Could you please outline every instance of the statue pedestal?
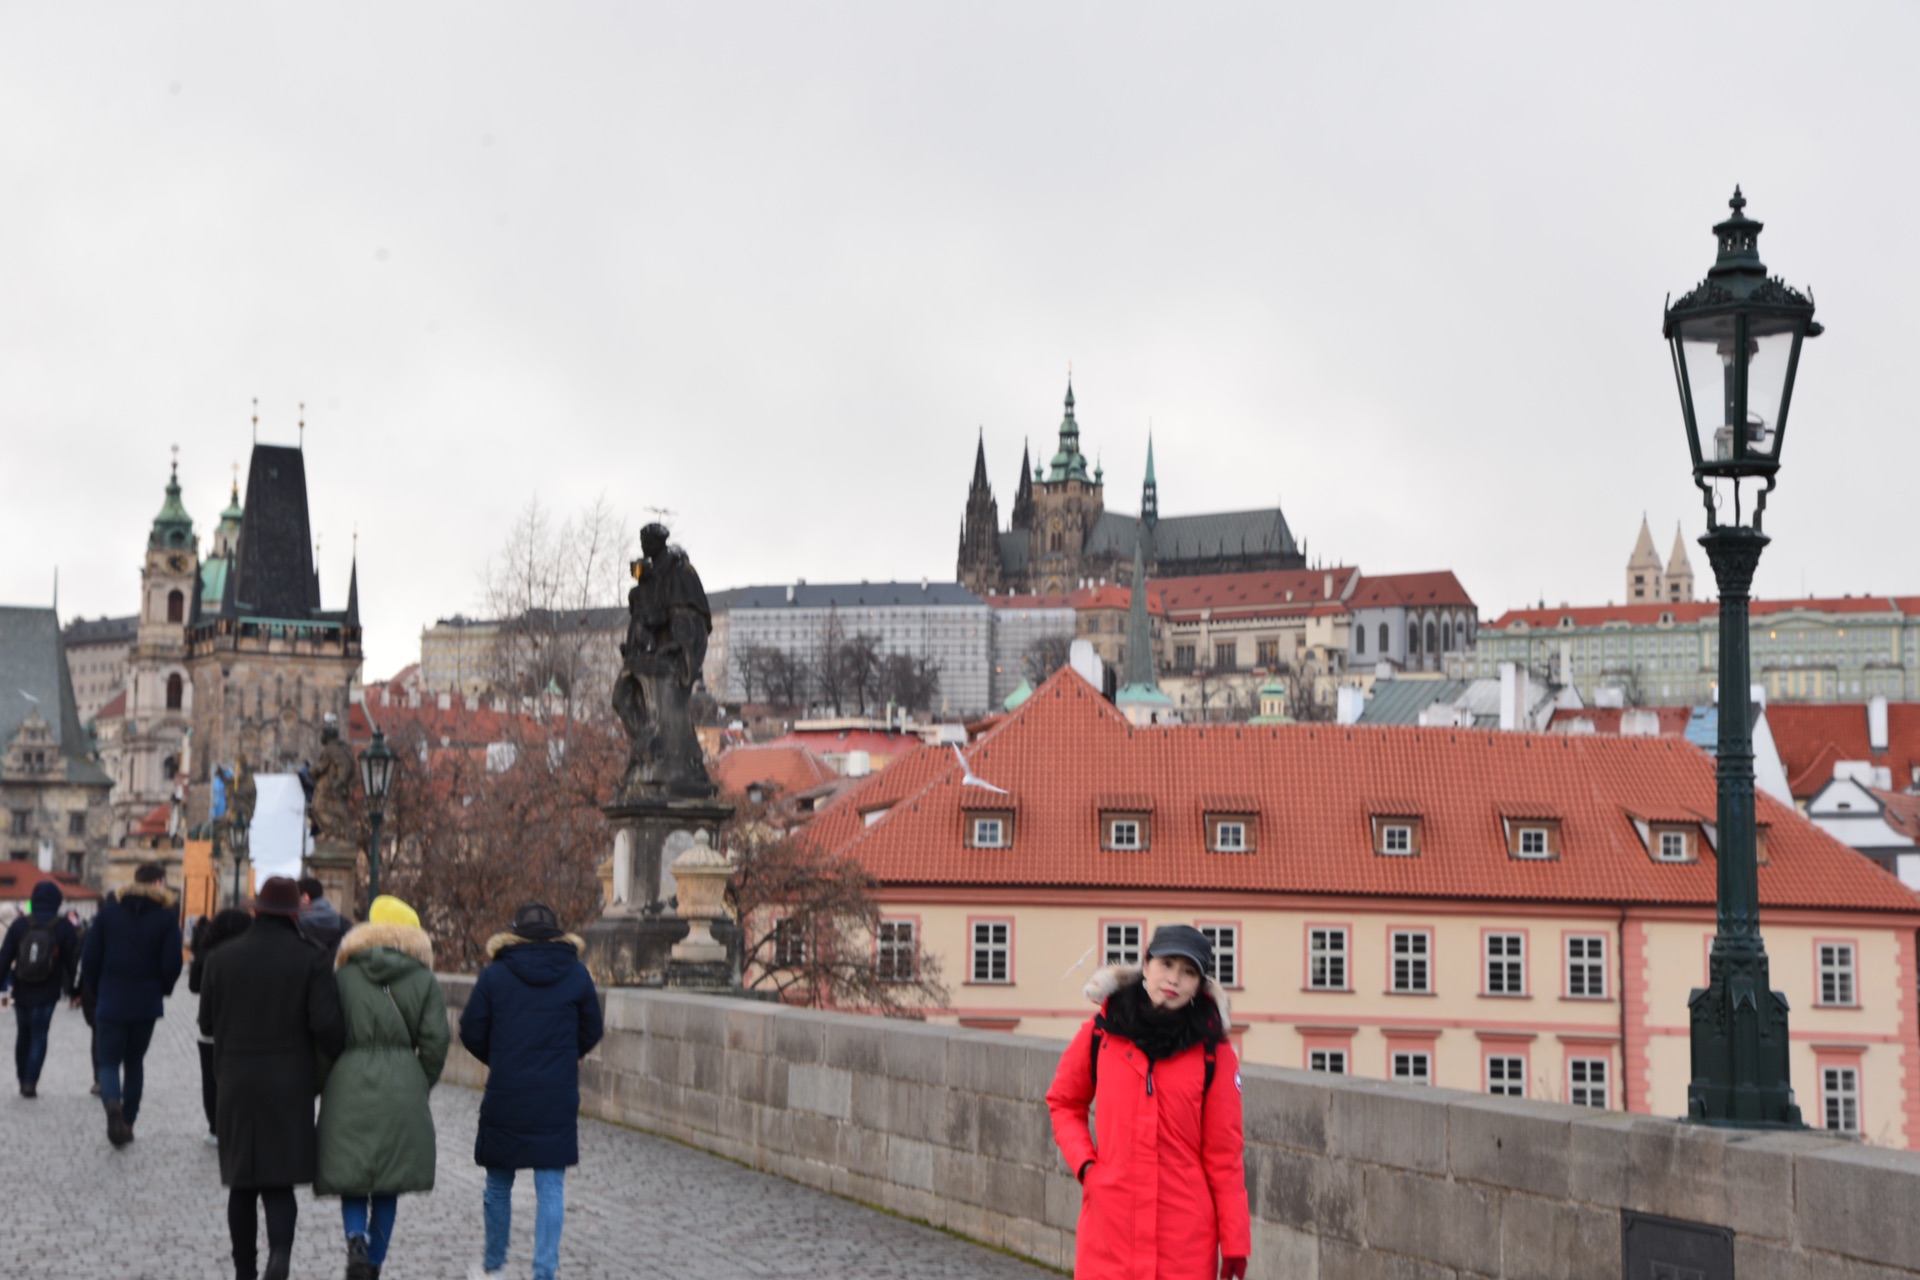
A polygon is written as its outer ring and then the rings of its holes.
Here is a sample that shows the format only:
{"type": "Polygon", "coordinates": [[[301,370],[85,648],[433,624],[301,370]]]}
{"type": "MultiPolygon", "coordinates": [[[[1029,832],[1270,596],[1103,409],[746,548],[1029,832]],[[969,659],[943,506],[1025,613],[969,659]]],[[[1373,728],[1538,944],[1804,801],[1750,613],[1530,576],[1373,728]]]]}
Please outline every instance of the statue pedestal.
{"type": "Polygon", "coordinates": [[[308,872],[325,886],[326,897],[343,916],[352,918],[361,913],[357,899],[361,850],[350,842],[324,836],[316,841],[306,860],[308,872]]]}
{"type": "Polygon", "coordinates": [[[734,984],[735,957],[741,950],[739,930],[726,923],[712,929],[725,954],[719,959],[673,959],[674,946],[687,939],[692,927],[668,906],[678,893],[670,868],[673,859],[694,846],[696,834],[703,831],[717,845],[719,828],[734,814],[732,806],[709,799],[664,797],[604,807],[614,831],[613,855],[600,871],[609,895],[602,918],[584,931],[585,961],[596,982],[604,986],[685,986],[717,990],[734,984]]]}

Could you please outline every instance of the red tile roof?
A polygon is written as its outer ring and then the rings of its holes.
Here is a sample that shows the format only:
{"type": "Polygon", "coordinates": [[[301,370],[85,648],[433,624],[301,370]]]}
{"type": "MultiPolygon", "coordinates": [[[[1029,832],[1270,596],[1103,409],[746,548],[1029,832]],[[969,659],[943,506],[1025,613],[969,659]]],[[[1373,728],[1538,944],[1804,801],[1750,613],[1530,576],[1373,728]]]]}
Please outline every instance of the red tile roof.
{"type": "Polygon", "coordinates": [[[128,834],[133,837],[155,837],[168,835],[170,805],[163,803],[146,813],[131,829],[128,834]]]}
{"type": "Polygon", "coordinates": [[[62,871],[43,872],[32,860],[0,860],[0,901],[25,901],[29,899],[33,888],[42,881],[51,880],[58,885],[66,902],[99,900],[100,893],[72,875],[62,871]]]}
{"type": "Polygon", "coordinates": [[[711,766],[711,775],[723,792],[731,796],[744,796],[752,785],[770,786],[780,795],[791,796],[832,780],[839,775],[819,756],[802,745],[737,745],[720,756],[711,766]]]}
{"type": "MultiPolygon", "coordinates": [[[[1101,586],[1077,588],[1069,597],[1071,605],[1076,611],[1103,609],[1128,610],[1131,606],[1131,587],[1115,584],[1106,584],[1101,586]]],[[[1150,614],[1165,615],[1164,584],[1150,581],[1147,588],[1147,607],[1150,614]]]]}
{"type": "Polygon", "coordinates": [[[1071,597],[1061,594],[1019,594],[997,595],[990,594],[982,598],[989,606],[998,609],[1058,609],[1072,607],[1071,597]]]}
{"type": "Polygon", "coordinates": [[[917,749],[921,741],[915,734],[857,730],[792,730],[764,745],[772,746],[803,746],[826,758],[862,750],[868,753],[872,767],[876,770],[883,768],[898,756],[917,749]]]}
{"type": "Polygon", "coordinates": [[[127,707],[127,692],[123,687],[105,704],[96,712],[95,717],[96,721],[120,718],[126,715],[127,707]]]}
{"type": "Polygon", "coordinates": [[[1805,799],[1817,794],[1831,779],[1834,764],[1843,761],[1867,761],[1890,769],[1894,790],[1912,785],[1914,768],[1920,764],[1920,703],[1889,703],[1888,752],[1874,753],[1869,748],[1867,705],[1776,703],[1767,707],[1766,717],[1787,775],[1790,791],[1796,798],[1805,799]]]}
{"type": "MultiPolygon", "coordinates": [[[[1610,622],[1654,626],[1666,612],[1678,623],[1691,623],[1718,615],[1718,603],[1698,602],[1566,607],[1510,610],[1488,625],[1494,629],[1505,629],[1521,622],[1534,629],[1558,627],[1563,617],[1570,617],[1576,627],[1597,627],[1610,622]]],[[[1920,615],[1920,597],[1858,596],[1751,601],[1750,612],[1755,617],[1792,612],[1852,614],[1920,615]]]]}
{"type": "MultiPolygon", "coordinates": [[[[950,750],[911,755],[824,811],[809,830],[817,841],[851,850],[884,885],[1120,887],[1471,899],[1712,905],[1716,870],[1710,854],[1694,864],[1656,864],[1641,843],[1630,814],[1653,811],[1711,815],[1715,810],[1714,760],[1681,739],[1543,735],[1386,727],[1216,726],[1134,729],[1076,673],[1063,668],[1000,726],[965,753],[976,776],[1010,791],[1021,817],[1013,848],[990,852],[961,847],[961,768],[950,750]],[[1101,796],[1145,792],[1154,797],[1149,853],[1102,851],[1097,830],[1101,796]],[[1253,854],[1208,853],[1202,827],[1207,796],[1245,795],[1257,803],[1253,854]],[[1560,816],[1562,857],[1518,862],[1507,855],[1501,813],[1537,809],[1560,816]],[[1424,820],[1420,854],[1408,858],[1374,854],[1371,817],[1385,812],[1418,814],[1424,820]],[[862,814],[888,807],[885,819],[864,827],[862,814]]],[[[1765,905],[1920,913],[1920,896],[1771,797],[1760,795],[1758,819],[1769,827],[1769,862],[1758,870],[1765,905]]]]}
{"type": "Polygon", "coordinates": [[[1450,570],[1377,576],[1364,575],[1348,603],[1350,608],[1451,606],[1473,608],[1473,601],[1450,570]]]}
{"type": "Polygon", "coordinates": [[[1319,570],[1249,572],[1154,580],[1150,585],[1160,590],[1168,613],[1175,615],[1210,610],[1237,611],[1281,607],[1303,613],[1316,604],[1339,600],[1358,569],[1348,566],[1319,570]],[[1330,579],[1332,592],[1326,590],[1330,579]]]}
{"type": "Polygon", "coordinates": [[[1893,830],[1911,840],[1920,841],[1920,796],[1869,788],[1872,795],[1882,804],[1884,818],[1893,830]]]}
{"type": "Polygon", "coordinates": [[[1681,736],[1686,732],[1693,710],[1685,705],[1641,708],[1617,708],[1595,707],[1578,709],[1560,708],[1555,710],[1548,725],[1549,733],[1569,733],[1572,722],[1582,720],[1590,722],[1596,735],[1620,735],[1622,719],[1628,710],[1652,712],[1659,719],[1659,736],[1681,736]]]}

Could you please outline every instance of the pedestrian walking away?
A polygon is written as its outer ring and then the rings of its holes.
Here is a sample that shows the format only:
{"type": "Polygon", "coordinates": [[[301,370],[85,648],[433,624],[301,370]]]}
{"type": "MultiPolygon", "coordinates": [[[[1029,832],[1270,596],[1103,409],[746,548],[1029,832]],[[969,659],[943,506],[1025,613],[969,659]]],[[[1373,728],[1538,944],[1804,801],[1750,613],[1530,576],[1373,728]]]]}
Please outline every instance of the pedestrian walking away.
{"type": "Polygon", "coordinates": [[[345,1026],[345,1052],[325,1065],[318,1128],[318,1171],[315,1195],[340,1195],[347,1254],[346,1280],[379,1280],[396,1220],[398,1195],[434,1189],[437,1147],[428,1097],[444,1066],[451,1038],[443,994],[433,971],[433,947],[414,910],[398,898],[382,894],[369,906],[369,919],[344,935],[335,958],[335,981],[345,1026]]]}
{"type": "MultiPolygon", "coordinates": [[[[246,911],[228,907],[212,917],[202,918],[195,927],[190,945],[193,957],[188,969],[189,991],[196,995],[202,994],[206,961],[215,949],[246,931],[253,919],[246,911]]],[[[203,1107],[207,1122],[207,1144],[216,1145],[217,1076],[215,1067],[212,1036],[198,1031],[197,1044],[201,1077],[203,1107]]]]}
{"type": "Polygon", "coordinates": [[[1243,1280],[1250,1251],[1250,1222],[1244,1170],[1241,1089],[1237,1059],[1226,1035],[1231,1022],[1225,993],[1209,976],[1213,948],[1204,934],[1189,925],[1165,925],[1154,932],[1143,967],[1109,966],[1096,973],[1085,992],[1101,1010],[1079,1029],[1060,1062],[1047,1098],[1057,1145],[1083,1186],[1074,1275],[1083,1280],[1243,1280]],[[1089,1108],[1097,1114],[1099,1142],[1089,1126],[1089,1108]]]}
{"type": "Polygon", "coordinates": [[[82,988],[94,998],[95,1066],[111,1144],[120,1148],[133,1140],[144,1087],[144,1060],[155,1026],[180,976],[183,961],[182,936],[174,910],[175,897],[164,883],[164,869],[154,862],[138,866],[133,883],[122,889],[116,901],[102,907],[82,946],[82,988]]]}
{"type": "Polygon", "coordinates": [[[53,1013],[62,997],[73,997],[77,990],[81,944],[76,929],[58,912],[64,896],[57,883],[49,879],[37,883],[30,893],[30,912],[11,922],[0,945],[0,988],[10,991],[16,1018],[15,1067],[21,1097],[34,1099],[46,1055],[53,1013]]]}
{"type": "Polygon", "coordinates": [[[338,1058],[345,1047],[345,1028],[327,953],[299,931],[300,893],[294,879],[275,876],[265,881],[251,905],[254,921],[244,933],[219,947],[206,961],[199,1015],[199,1030],[212,1037],[217,1081],[216,1125],[222,1183],[229,1188],[228,1218],[236,1280],[287,1280],[297,1216],[293,1186],[313,1182],[318,1159],[313,1103],[318,1091],[317,1057],[338,1058]],[[267,1222],[268,1260],[264,1273],[257,1268],[258,1218],[263,1211],[267,1222]]]}
{"type": "Polygon", "coordinates": [[[351,924],[325,896],[325,886],[317,877],[307,876],[298,880],[302,901],[299,922],[302,931],[328,951],[330,956],[336,951],[351,924]]]}
{"type": "Polygon", "coordinates": [[[602,1023],[597,991],[579,956],[583,941],[561,929],[551,907],[529,903],[520,908],[508,931],[489,939],[489,961],[472,987],[460,1021],[461,1042],[489,1071],[479,1114],[474,1160],[487,1170],[483,1199],[484,1253],[478,1276],[503,1275],[510,1231],[512,1186],[518,1169],[533,1169],[536,1198],[533,1280],[555,1280],[564,1216],[565,1171],[578,1162],[579,1062],[601,1039],[602,1023]]]}

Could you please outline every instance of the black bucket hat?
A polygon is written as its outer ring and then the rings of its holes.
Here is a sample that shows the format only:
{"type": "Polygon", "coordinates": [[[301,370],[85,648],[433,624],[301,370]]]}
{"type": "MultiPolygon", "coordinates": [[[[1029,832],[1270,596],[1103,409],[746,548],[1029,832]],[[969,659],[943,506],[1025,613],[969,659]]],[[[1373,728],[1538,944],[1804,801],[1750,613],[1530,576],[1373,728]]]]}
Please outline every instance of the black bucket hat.
{"type": "Polygon", "coordinates": [[[1212,943],[1197,928],[1182,923],[1159,926],[1154,933],[1146,951],[1146,958],[1176,956],[1188,959],[1198,968],[1203,976],[1211,971],[1213,960],[1212,943]]]}
{"type": "Polygon", "coordinates": [[[556,915],[552,909],[544,904],[528,903],[518,908],[510,931],[517,936],[530,941],[548,941],[564,936],[564,932],[559,926],[556,915]]]}

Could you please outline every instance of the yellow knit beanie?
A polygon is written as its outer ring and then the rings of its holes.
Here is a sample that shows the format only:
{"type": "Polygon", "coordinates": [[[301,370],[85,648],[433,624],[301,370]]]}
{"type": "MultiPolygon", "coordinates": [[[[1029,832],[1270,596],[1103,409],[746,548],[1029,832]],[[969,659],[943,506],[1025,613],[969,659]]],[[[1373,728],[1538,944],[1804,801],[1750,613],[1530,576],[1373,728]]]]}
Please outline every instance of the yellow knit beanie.
{"type": "Polygon", "coordinates": [[[373,923],[419,927],[420,921],[417,912],[402,900],[390,895],[381,895],[372,902],[369,909],[369,921],[373,923]]]}

